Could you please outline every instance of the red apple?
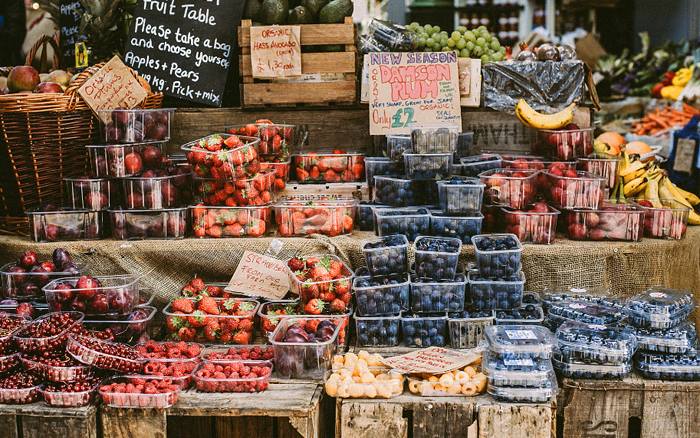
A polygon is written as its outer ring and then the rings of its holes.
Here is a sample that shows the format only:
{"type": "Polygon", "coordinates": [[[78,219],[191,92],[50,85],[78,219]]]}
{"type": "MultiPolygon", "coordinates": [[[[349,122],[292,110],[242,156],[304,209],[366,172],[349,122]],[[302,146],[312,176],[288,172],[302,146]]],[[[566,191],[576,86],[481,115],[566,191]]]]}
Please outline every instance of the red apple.
{"type": "Polygon", "coordinates": [[[648,200],[644,199],[637,201],[637,204],[641,206],[649,208],[653,208],[653,204],[648,200]]]}
{"type": "Polygon", "coordinates": [[[36,88],[40,81],[39,75],[36,69],[30,66],[15,66],[10,72],[7,79],[7,86],[11,93],[15,93],[25,91],[30,92],[36,88]]]}
{"type": "Polygon", "coordinates": [[[62,93],[63,95],[64,91],[61,85],[56,83],[50,82],[43,82],[38,84],[34,90],[34,92],[39,93],[62,93]]]}
{"type": "Polygon", "coordinates": [[[585,225],[576,223],[578,224],[573,224],[568,227],[568,234],[570,239],[577,240],[585,240],[587,236],[587,229],[585,225]]]}
{"type": "Polygon", "coordinates": [[[604,230],[600,228],[596,228],[592,230],[590,234],[590,238],[597,241],[604,240],[607,236],[607,232],[604,230]]]}
{"type": "Polygon", "coordinates": [[[141,157],[136,153],[130,153],[125,157],[124,162],[126,173],[131,174],[136,174],[140,172],[143,167],[143,163],[141,157]]]}

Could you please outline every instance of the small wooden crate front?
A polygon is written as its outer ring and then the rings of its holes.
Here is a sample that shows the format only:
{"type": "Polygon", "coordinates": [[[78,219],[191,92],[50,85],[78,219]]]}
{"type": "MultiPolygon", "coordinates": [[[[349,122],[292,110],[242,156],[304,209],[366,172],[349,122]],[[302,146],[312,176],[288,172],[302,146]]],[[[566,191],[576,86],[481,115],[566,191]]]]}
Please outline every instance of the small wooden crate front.
{"type": "Polygon", "coordinates": [[[343,24],[321,24],[301,25],[301,46],[324,45],[344,45],[344,52],[301,53],[302,74],[342,73],[345,79],[341,81],[275,83],[268,81],[254,83],[251,59],[251,41],[250,34],[251,20],[244,20],[239,28],[238,39],[241,50],[239,61],[240,75],[242,79],[241,90],[241,107],[257,107],[265,105],[288,106],[299,104],[311,105],[343,104],[347,105],[356,103],[357,91],[355,28],[351,17],[346,17],[343,24]]]}

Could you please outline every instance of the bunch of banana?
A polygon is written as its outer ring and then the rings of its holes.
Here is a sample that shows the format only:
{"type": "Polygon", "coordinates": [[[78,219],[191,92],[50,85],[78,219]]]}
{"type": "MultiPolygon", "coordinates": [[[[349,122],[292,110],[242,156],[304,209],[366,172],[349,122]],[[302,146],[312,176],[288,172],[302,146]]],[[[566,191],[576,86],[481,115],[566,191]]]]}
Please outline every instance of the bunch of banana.
{"type": "Polygon", "coordinates": [[[662,199],[673,199],[691,209],[688,220],[688,225],[700,225],[700,215],[694,211],[693,207],[700,204],[700,198],[694,194],[679,188],[670,181],[667,176],[663,176],[659,182],[658,196],[662,199]]]}
{"type": "Polygon", "coordinates": [[[553,130],[562,128],[571,122],[573,118],[573,110],[576,105],[572,103],[570,106],[559,112],[554,114],[543,114],[536,111],[523,99],[520,99],[516,105],[515,109],[515,113],[519,120],[526,126],[533,129],[553,130]]]}

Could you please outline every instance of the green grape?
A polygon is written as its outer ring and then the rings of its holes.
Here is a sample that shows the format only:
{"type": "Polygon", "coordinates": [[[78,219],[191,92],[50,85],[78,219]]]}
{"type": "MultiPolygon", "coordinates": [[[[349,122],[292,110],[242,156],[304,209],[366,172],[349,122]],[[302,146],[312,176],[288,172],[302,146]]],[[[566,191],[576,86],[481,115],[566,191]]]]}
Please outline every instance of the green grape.
{"type": "Polygon", "coordinates": [[[453,39],[449,39],[447,42],[447,46],[450,48],[454,48],[456,45],[455,40],[453,39]]]}
{"type": "Polygon", "coordinates": [[[461,50],[465,48],[467,43],[466,43],[464,39],[460,39],[456,42],[455,47],[460,50],[461,50]]]}
{"type": "Polygon", "coordinates": [[[432,47],[428,46],[426,46],[423,50],[423,52],[433,52],[433,51],[432,47]]]}
{"type": "Polygon", "coordinates": [[[447,36],[443,36],[440,38],[440,42],[442,46],[446,46],[448,43],[449,38],[447,36]]]}
{"type": "Polygon", "coordinates": [[[468,29],[464,26],[458,26],[456,30],[462,34],[464,34],[467,30],[468,29]]]}
{"type": "Polygon", "coordinates": [[[471,41],[468,41],[465,46],[467,51],[471,52],[474,48],[475,46],[475,43],[471,41]]]}
{"type": "Polygon", "coordinates": [[[483,54],[483,50],[481,46],[475,46],[473,50],[472,51],[473,55],[479,57],[483,54]]]}
{"type": "Polygon", "coordinates": [[[489,46],[492,50],[497,51],[499,50],[500,46],[500,44],[498,40],[496,39],[491,42],[489,46]]]}
{"type": "Polygon", "coordinates": [[[425,32],[429,34],[428,35],[432,36],[434,32],[432,26],[428,24],[424,26],[424,28],[425,32]]]}
{"type": "Polygon", "coordinates": [[[476,37],[474,33],[470,31],[466,31],[464,35],[465,40],[469,41],[473,41],[472,42],[476,40],[476,37]]]}
{"type": "Polygon", "coordinates": [[[421,38],[418,39],[417,44],[417,48],[422,48],[426,46],[426,39],[425,39],[421,37],[421,38]]]}
{"type": "Polygon", "coordinates": [[[476,40],[476,45],[483,48],[483,46],[484,48],[486,43],[484,39],[484,38],[481,37],[476,40]]]}
{"type": "Polygon", "coordinates": [[[466,49],[462,49],[458,56],[464,58],[469,58],[470,56],[470,52],[466,49]]]}
{"type": "Polygon", "coordinates": [[[420,26],[419,23],[414,21],[415,22],[410,23],[409,27],[413,29],[415,29],[419,27],[420,26]]]}
{"type": "Polygon", "coordinates": [[[462,38],[462,34],[460,32],[456,31],[453,31],[451,35],[451,40],[452,38],[455,42],[460,40],[462,38]]]}
{"type": "Polygon", "coordinates": [[[489,35],[484,35],[483,37],[485,41],[487,44],[491,42],[492,41],[492,37],[489,35]]]}
{"type": "Polygon", "coordinates": [[[444,47],[442,47],[441,51],[444,52],[452,51],[452,49],[450,47],[446,46],[444,47]]]}
{"type": "Polygon", "coordinates": [[[431,35],[429,35],[425,32],[420,32],[419,34],[418,32],[419,38],[423,38],[427,40],[430,36],[431,35]]]}
{"type": "Polygon", "coordinates": [[[434,26],[433,29],[434,29],[436,33],[440,33],[441,29],[440,26],[434,26]]]}
{"type": "Polygon", "coordinates": [[[426,43],[425,43],[427,47],[433,47],[434,43],[435,45],[435,40],[431,37],[430,37],[426,39],[426,43]]]}
{"type": "Polygon", "coordinates": [[[480,26],[475,30],[482,33],[485,31],[488,32],[488,29],[484,26],[480,26]]]}
{"type": "Polygon", "coordinates": [[[434,45],[433,46],[434,51],[440,51],[442,47],[442,46],[439,41],[436,41],[434,45]]]}
{"type": "Polygon", "coordinates": [[[482,64],[488,63],[491,60],[489,56],[487,55],[483,55],[482,54],[481,59],[482,64]]]}
{"type": "Polygon", "coordinates": [[[499,52],[492,56],[492,60],[495,61],[502,61],[504,59],[503,55],[499,52]]]}

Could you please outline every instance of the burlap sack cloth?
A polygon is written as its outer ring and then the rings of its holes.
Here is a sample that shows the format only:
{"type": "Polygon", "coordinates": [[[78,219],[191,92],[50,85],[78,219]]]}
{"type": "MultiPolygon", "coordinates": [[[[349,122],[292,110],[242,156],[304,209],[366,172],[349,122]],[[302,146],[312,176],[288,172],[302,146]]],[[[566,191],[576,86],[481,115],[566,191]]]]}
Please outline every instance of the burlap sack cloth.
{"type": "MultiPolygon", "coordinates": [[[[656,284],[693,292],[700,304],[700,227],[689,227],[684,240],[645,239],[638,243],[618,242],[577,242],[561,238],[551,245],[525,244],[522,258],[522,266],[527,280],[526,290],[541,292],[544,287],[555,285],[590,288],[603,286],[609,289],[611,294],[634,294],[656,284]]],[[[0,236],[0,262],[5,263],[15,260],[26,250],[33,250],[43,259],[48,259],[55,247],[65,247],[77,258],[90,261],[90,275],[133,273],[142,275],[141,284],[151,287],[156,293],[155,303],[161,310],[195,274],[207,281],[228,282],[245,249],[264,254],[273,238],[186,239],[180,240],[117,241],[111,240],[33,244],[26,238],[0,236]]],[[[362,239],[372,237],[370,232],[357,232],[351,236],[328,237],[319,235],[303,238],[278,238],[285,244],[277,257],[284,260],[292,256],[329,253],[338,255],[355,269],[365,264],[360,243],[362,239]]],[[[461,260],[464,264],[474,260],[474,249],[464,245],[461,260]]]]}

